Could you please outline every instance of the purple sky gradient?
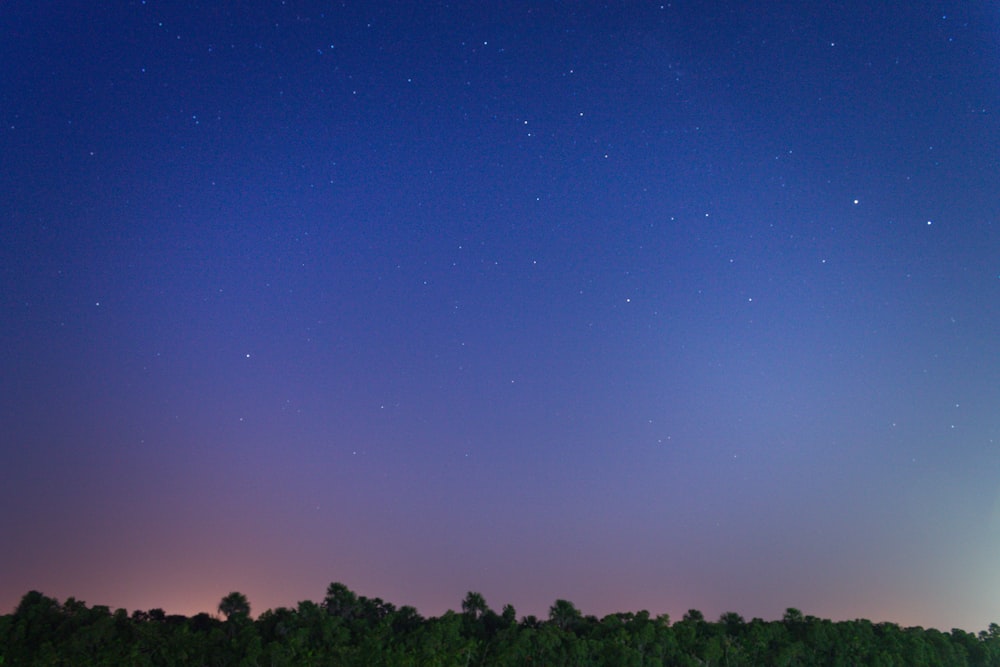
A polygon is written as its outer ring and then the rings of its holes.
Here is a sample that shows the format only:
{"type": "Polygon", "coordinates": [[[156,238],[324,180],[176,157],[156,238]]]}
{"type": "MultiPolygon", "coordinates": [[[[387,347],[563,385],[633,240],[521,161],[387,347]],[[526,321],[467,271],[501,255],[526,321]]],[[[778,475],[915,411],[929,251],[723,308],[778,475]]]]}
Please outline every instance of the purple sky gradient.
{"type": "Polygon", "coordinates": [[[211,610],[232,589],[246,593],[255,612],[321,598],[330,581],[435,616],[479,590],[491,606],[542,616],[557,597],[597,616],[623,610],[778,618],[787,606],[815,615],[978,631],[1000,617],[1000,14],[973,3],[845,3],[827,8],[762,3],[462,4],[249,2],[236,9],[147,0],[106,8],[87,3],[3,6],[0,51],[0,308],[0,611],[9,612],[29,589],[99,604],[191,614],[211,610]]]}

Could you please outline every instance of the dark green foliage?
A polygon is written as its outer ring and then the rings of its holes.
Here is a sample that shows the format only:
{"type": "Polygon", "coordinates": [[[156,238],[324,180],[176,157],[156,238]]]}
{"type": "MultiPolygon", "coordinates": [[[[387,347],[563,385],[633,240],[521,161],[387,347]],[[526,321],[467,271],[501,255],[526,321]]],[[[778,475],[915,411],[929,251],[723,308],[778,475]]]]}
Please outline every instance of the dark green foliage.
{"type": "Polygon", "coordinates": [[[61,603],[34,590],[25,595],[12,615],[0,616],[0,665],[134,665],[140,667],[203,665],[246,667],[355,667],[587,666],[644,667],[723,666],[727,667],[774,666],[1000,667],[1000,624],[976,635],[956,628],[948,632],[861,620],[838,622],[820,619],[789,607],[780,621],[747,620],[735,613],[724,613],[716,623],[708,621],[694,609],[673,625],[667,616],[651,617],[648,612],[610,614],[601,619],[583,615],[570,601],[556,600],[546,621],[529,616],[518,621],[514,609],[507,604],[498,615],[479,593],[469,592],[458,613],[450,611],[439,617],[424,618],[411,606],[396,607],[377,598],[360,597],[342,584],[332,583],[322,604],[305,601],[295,607],[268,610],[252,621],[248,599],[238,592],[225,596],[218,606],[226,621],[202,613],[190,618],[165,614],[162,610],[113,611],[71,598],[61,603]]]}

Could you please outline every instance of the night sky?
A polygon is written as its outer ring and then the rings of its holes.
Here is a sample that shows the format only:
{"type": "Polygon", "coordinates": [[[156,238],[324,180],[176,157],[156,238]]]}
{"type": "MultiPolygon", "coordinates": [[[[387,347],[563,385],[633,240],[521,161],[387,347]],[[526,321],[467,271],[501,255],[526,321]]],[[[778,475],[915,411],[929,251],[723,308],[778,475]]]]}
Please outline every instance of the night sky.
{"type": "Polygon", "coordinates": [[[330,581],[436,616],[478,590],[492,607],[545,616],[555,598],[569,599],[586,615],[645,609],[679,619],[689,608],[779,619],[787,606],[821,617],[979,630],[1000,619],[1000,11],[992,2],[903,2],[326,3],[305,1],[4,2],[0,19],[0,613],[10,613],[27,590],[117,607],[210,613],[230,590],[245,592],[255,612],[322,598],[330,581]]]}

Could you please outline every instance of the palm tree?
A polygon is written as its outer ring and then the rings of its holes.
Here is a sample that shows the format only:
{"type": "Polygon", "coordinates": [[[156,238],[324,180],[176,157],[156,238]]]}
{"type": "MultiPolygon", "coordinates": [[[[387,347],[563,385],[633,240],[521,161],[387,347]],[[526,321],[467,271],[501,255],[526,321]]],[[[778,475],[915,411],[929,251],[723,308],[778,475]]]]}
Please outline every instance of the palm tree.
{"type": "Polygon", "coordinates": [[[463,613],[474,620],[478,619],[489,609],[483,595],[477,592],[469,591],[462,603],[462,609],[463,613]]]}
{"type": "Polygon", "coordinates": [[[221,599],[217,610],[229,620],[237,618],[248,618],[250,614],[250,605],[247,598],[244,594],[237,592],[232,592],[221,599]]]}

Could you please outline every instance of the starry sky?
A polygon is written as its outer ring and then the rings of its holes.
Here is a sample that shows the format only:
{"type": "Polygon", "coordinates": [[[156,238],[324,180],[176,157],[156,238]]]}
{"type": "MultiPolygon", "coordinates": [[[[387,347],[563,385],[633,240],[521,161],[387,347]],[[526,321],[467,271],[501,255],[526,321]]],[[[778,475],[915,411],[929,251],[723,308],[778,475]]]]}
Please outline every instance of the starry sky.
{"type": "Polygon", "coordinates": [[[246,593],[255,612],[322,598],[330,581],[433,616],[458,607],[467,590],[539,617],[560,597],[589,614],[645,609],[677,619],[688,609],[778,619],[788,606],[814,615],[976,631],[1000,619],[1000,14],[993,2],[513,2],[401,3],[256,0],[234,3],[146,1],[5,3],[0,11],[0,545],[0,612],[9,613],[28,589],[98,604],[190,614],[209,611],[232,589],[246,593]]]}

